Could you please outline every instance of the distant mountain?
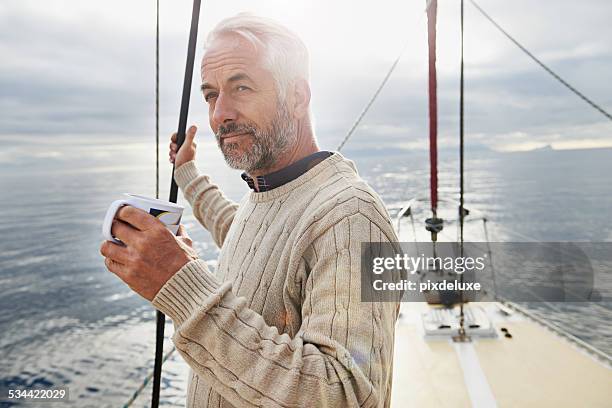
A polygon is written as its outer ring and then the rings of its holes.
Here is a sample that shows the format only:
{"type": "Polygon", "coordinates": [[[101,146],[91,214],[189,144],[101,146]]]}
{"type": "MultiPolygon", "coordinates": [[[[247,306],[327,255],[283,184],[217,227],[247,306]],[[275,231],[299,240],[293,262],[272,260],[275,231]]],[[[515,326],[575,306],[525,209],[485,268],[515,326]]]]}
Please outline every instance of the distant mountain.
{"type": "Polygon", "coordinates": [[[529,150],[530,151],[551,151],[555,150],[552,145],[548,144],[547,145],[529,150]]]}

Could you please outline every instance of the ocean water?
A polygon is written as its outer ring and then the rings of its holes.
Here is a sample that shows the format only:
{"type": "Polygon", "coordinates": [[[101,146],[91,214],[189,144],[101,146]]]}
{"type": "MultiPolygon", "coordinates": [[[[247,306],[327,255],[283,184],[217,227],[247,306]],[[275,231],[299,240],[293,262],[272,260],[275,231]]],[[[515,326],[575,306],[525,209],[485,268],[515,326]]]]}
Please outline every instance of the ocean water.
{"type": "MultiPolygon", "coordinates": [[[[155,196],[154,153],[151,142],[140,139],[126,140],[107,138],[42,140],[35,138],[12,141],[0,154],[0,215],[0,366],[0,387],[65,386],[70,387],[70,405],[81,407],[119,406],[126,402],[152,368],[154,351],[155,313],[146,301],[135,294],[105,268],[99,251],[101,222],[108,205],[124,191],[155,196]]],[[[466,163],[466,207],[486,214],[490,221],[491,241],[612,241],[612,193],[610,179],[612,172],[612,149],[587,150],[499,153],[483,150],[469,151],[466,163]]],[[[399,207],[411,197],[427,195],[429,170],[426,151],[388,150],[348,150],[343,153],[355,161],[361,174],[380,194],[390,208],[399,207]]],[[[609,300],[598,303],[535,305],[536,311],[586,341],[612,355],[612,304],[609,300]]],[[[205,142],[199,147],[198,162],[233,200],[237,200],[248,191],[237,171],[228,171],[213,143],[205,142]]],[[[162,406],[184,406],[187,368],[175,352],[164,368],[162,406]]],[[[441,198],[456,198],[458,159],[455,152],[440,153],[439,179],[441,198]]],[[[184,221],[201,257],[214,261],[219,251],[187,207],[184,221]]],[[[167,198],[171,170],[161,149],[160,197],[167,198]]],[[[146,406],[150,392],[148,388],[133,406],[146,406]]],[[[166,350],[172,346],[167,338],[166,350]]]]}

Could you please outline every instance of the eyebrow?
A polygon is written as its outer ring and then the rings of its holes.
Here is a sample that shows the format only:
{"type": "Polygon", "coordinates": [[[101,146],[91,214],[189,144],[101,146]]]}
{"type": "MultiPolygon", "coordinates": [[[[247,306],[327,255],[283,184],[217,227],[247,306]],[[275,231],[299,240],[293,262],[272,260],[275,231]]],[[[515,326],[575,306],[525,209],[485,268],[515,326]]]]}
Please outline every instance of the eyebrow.
{"type": "MultiPolygon", "coordinates": [[[[247,74],[243,73],[237,73],[233,75],[227,80],[228,83],[233,82],[235,82],[243,80],[247,80],[251,81],[250,77],[247,74]]],[[[202,92],[208,89],[215,89],[215,87],[210,84],[206,82],[204,82],[200,87],[202,92]]]]}
{"type": "Polygon", "coordinates": [[[205,82],[204,84],[203,82],[200,88],[202,92],[203,92],[208,89],[214,89],[214,87],[208,83],[205,82]]]}

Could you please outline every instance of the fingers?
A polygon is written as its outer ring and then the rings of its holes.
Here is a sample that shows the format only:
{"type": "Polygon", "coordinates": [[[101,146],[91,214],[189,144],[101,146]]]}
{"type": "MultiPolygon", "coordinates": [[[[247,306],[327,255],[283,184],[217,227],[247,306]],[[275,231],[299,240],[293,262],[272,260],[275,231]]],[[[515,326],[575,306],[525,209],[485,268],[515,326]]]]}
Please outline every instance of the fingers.
{"type": "Polygon", "coordinates": [[[169,144],[169,162],[174,163],[176,155],[177,149],[177,134],[176,132],[171,135],[171,140],[169,144]]]}
{"type": "Polygon", "coordinates": [[[155,228],[161,223],[159,220],[142,210],[129,205],[124,205],[126,206],[121,207],[117,213],[116,218],[128,224],[141,231],[145,231],[150,229],[155,228]]]}
{"type": "MultiPolygon", "coordinates": [[[[197,146],[195,141],[194,141],[197,130],[197,126],[194,125],[190,126],[186,133],[184,143],[180,146],[178,154],[186,151],[195,150],[196,146],[197,146]]],[[[171,158],[172,160],[172,156],[171,154],[171,158]]]]}
{"type": "Polygon", "coordinates": [[[110,258],[105,258],[105,265],[109,271],[110,271],[118,276],[122,279],[126,276],[127,272],[125,265],[122,264],[110,258]]]}
{"type": "Polygon", "coordinates": [[[172,163],[176,162],[175,161],[177,150],[177,144],[173,142],[170,143],[169,156],[169,161],[172,163]]]}
{"type": "Polygon", "coordinates": [[[193,242],[191,238],[189,236],[186,231],[186,229],[181,223],[177,232],[177,240],[182,243],[187,245],[190,248],[194,247],[193,246],[193,242]]]}
{"type": "Polygon", "coordinates": [[[104,241],[100,248],[100,252],[104,257],[121,264],[127,264],[129,261],[129,256],[127,252],[127,247],[115,243],[110,241],[104,241]]]}
{"type": "MultiPolygon", "coordinates": [[[[197,145],[194,139],[196,135],[197,131],[197,126],[191,125],[187,131],[183,143],[179,150],[178,143],[178,136],[176,132],[171,135],[169,146],[169,162],[174,164],[176,161],[176,157],[179,152],[191,151],[195,152],[197,145]]],[[[188,156],[193,156],[194,153],[188,153],[187,152],[188,156]]]]}
{"type": "MultiPolygon", "coordinates": [[[[183,145],[188,144],[189,146],[193,142],[197,132],[197,126],[195,125],[191,125],[187,130],[185,138],[183,145]]],[[[177,132],[174,132],[171,136],[170,141],[171,139],[170,146],[170,150],[176,152],[178,136],[177,132]]]]}
{"type": "Polygon", "coordinates": [[[111,230],[111,234],[120,240],[124,243],[128,245],[132,245],[136,241],[137,237],[138,231],[128,224],[122,221],[116,219],[112,221],[111,230]]]}
{"type": "Polygon", "coordinates": [[[191,125],[193,126],[190,126],[188,130],[187,130],[185,142],[184,144],[192,145],[194,141],[195,135],[196,137],[197,128],[195,125],[191,125]]]}

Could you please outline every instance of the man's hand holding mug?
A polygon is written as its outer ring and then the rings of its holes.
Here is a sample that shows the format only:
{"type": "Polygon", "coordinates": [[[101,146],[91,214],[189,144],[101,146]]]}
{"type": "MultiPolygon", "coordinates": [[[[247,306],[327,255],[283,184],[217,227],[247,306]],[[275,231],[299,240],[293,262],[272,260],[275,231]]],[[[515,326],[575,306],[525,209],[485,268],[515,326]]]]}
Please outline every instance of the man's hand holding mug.
{"type": "Polygon", "coordinates": [[[114,273],[132,289],[150,302],[166,282],[187,263],[198,258],[197,252],[192,248],[192,243],[183,226],[179,224],[182,215],[183,207],[173,203],[126,193],[126,198],[113,202],[107,212],[103,227],[103,234],[107,240],[102,243],[100,251],[105,258],[105,264],[108,270],[114,273]]]}

